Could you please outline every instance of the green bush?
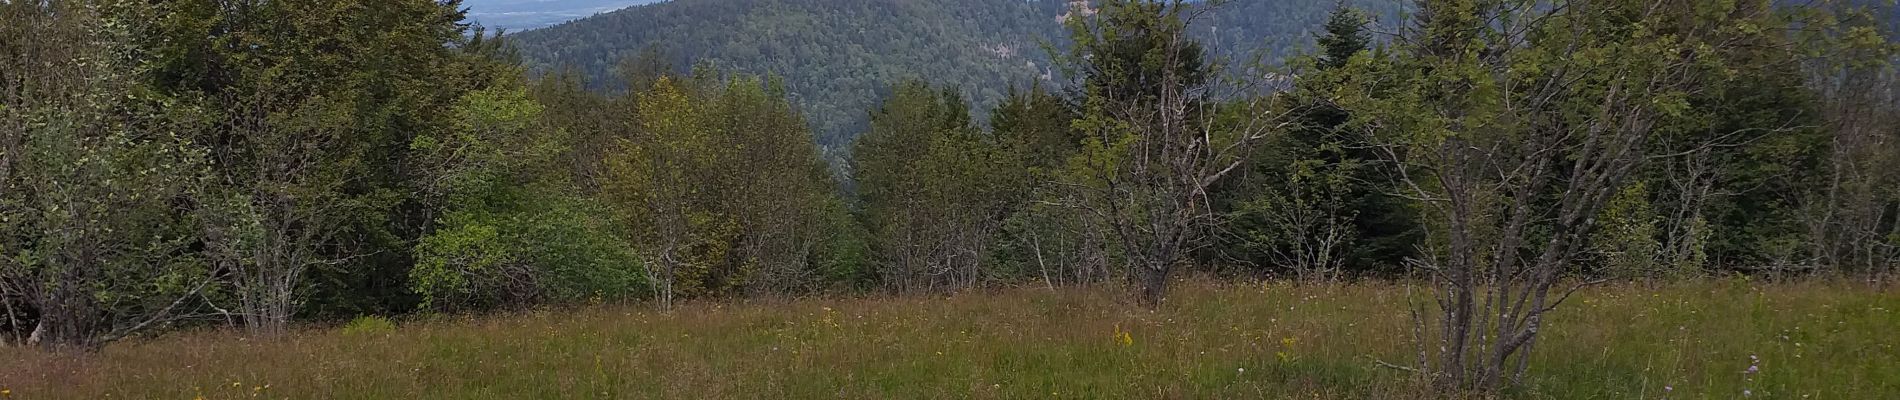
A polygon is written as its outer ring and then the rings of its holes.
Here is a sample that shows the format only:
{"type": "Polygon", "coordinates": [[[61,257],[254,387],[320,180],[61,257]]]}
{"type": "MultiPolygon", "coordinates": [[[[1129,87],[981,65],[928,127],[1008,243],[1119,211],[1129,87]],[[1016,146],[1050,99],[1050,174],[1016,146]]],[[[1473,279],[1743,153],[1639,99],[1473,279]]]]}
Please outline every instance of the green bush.
{"type": "Polygon", "coordinates": [[[618,241],[611,223],[592,216],[605,214],[582,201],[552,200],[530,209],[456,213],[444,218],[444,228],[424,238],[417,249],[418,261],[411,273],[411,289],[423,297],[423,308],[441,311],[476,310],[550,302],[569,303],[597,297],[601,300],[627,298],[645,292],[641,264],[628,247],[618,241]]]}
{"type": "Polygon", "coordinates": [[[393,332],[396,328],[396,324],[388,318],[374,315],[367,315],[355,318],[341,328],[341,333],[346,336],[363,336],[387,334],[393,332]]]}

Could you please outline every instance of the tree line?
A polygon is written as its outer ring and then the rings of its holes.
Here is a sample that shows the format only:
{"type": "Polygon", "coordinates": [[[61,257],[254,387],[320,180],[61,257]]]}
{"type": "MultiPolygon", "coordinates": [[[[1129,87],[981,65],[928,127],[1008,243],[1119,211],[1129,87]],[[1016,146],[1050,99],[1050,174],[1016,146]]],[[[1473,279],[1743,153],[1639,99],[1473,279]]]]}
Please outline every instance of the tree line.
{"type": "Polygon", "coordinates": [[[531,77],[508,40],[465,25],[458,1],[73,0],[0,3],[0,333],[8,342],[83,349],[180,326],[224,324],[264,337],[284,334],[293,322],[418,312],[464,312],[647,299],[665,308],[684,299],[864,292],[933,293],[997,285],[1130,284],[1138,304],[1159,305],[1179,271],[1311,281],[1394,278],[1431,283],[1433,302],[1418,311],[1420,357],[1401,365],[1449,388],[1491,390],[1521,378],[1543,316],[1583,285],[1607,279],[1665,280],[1714,273],[1891,277],[1900,258],[1900,164],[1888,19],[1854,3],[1783,6],[1770,1],[1420,0],[1395,32],[1375,34],[1370,14],[1341,6],[1319,30],[1317,50],[1274,69],[1223,62],[1193,32],[1220,3],[1106,0],[1067,20],[1069,48],[1054,55],[1063,82],[1015,88],[980,114],[958,89],[914,81],[892,83],[842,165],[831,164],[783,79],[730,72],[708,62],[683,71],[656,49],[618,63],[618,90],[600,91],[573,69],[531,77]]]}

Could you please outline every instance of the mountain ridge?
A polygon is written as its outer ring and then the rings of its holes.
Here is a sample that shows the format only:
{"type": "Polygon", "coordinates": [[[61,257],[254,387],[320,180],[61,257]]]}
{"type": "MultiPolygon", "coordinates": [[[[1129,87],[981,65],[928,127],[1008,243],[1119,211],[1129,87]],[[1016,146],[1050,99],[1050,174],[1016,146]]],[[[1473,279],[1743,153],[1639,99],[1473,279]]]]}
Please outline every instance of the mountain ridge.
{"type": "MultiPolygon", "coordinates": [[[[659,48],[672,68],[682,70],[701,62],[744,73],[782,77],[789,93],[811,121],[820,144],[829,149],[843,149],[863,129],[868,109],[896,83],[910,78],[959,88],[981,118],[1013,87],[1052,83],[1058,76],[1044,47],[1066,48],[1067,32],[1060,21],[1079,3],[1066,0],[968,0],[952,2],[922,2],[883,0],[673,0],[614,11],[512,35],[531,69],[542,72],[571,68],[584,75],[595,89],[618,90],[613,70],[620,61],[651,48],[659,48]]],[[[1277,63],[1311,45],[1313,35],[1339,0],[1236,0],[1211,13],[1197,31],[1220,53],[1242,60],[1257,52],[1267,63],[1277,63]]],[[[1396,15],[1398,1],[1358,0],[1351,2],[1381,17],[1396,15]]]]}
{"type": "Polygon", "coordinates": [[[650,4],[666,0],[464,0],[463,7],[467,9],[469,20],[486,28],[513,32],[546,27],[578,19],[635,6],[650,4]]]}

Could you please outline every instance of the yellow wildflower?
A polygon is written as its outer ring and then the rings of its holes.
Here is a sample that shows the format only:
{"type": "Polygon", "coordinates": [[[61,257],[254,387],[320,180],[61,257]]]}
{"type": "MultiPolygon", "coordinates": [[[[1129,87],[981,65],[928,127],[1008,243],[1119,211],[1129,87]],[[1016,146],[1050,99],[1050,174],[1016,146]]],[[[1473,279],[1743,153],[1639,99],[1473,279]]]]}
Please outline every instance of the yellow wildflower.
{"type": "Polygon", "coordinates": [[[1287,351],[1280,351],[1275,353],[1282,363],[1290,363],[1297,359],[1297,357],[1290,353],[1293,348],[1298,342],[1297,338],[1293,337],[1285,337],[1280,342],[1287,351]]]}
{"type": "Polygon", "coordinates": [[[1118,324],[1115,328],[1115,332],[1113,336],[1114,340],[1123,347],[1131,347],[1134,341],[1130,332],[1122,330],[1118,324]]]}

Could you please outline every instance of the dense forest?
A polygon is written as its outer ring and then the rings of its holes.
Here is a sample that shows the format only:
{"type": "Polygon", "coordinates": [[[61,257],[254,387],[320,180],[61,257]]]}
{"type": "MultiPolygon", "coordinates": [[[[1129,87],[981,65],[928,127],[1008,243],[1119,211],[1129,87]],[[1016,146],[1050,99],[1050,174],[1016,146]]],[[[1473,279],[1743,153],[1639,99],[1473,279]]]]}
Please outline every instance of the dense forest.
{"type": "Polygon", "coordinates": [[[1447,388],[1494,390],[1520,378],[1542,320],[1579,287],[1605,280],[1663,281],[1703,275],[1895,277],[1900,261],[1900,131],[1893,44],[1881,10],[1828,1],[1794,7],[1759,1],[1557,1],[1417,0],[1404,23],[1373,24],[1384,11],[1318,2],[1206,3],[1130,0],[1055,5],[1017,0],[926,2],[695,0],[656,4],[513,38],[470,27],[458,0],[71,0],[0,2],[0,330],[5,342],[76,351],[190,326],[229,326],[261,338],[283,335],[295,325],[374,315],[464,313],[642,300],[669,309],[682,300],[854,293],[934,294],[994,286],[1129,284],[1134,302],[1155,307],[1184,273],[1244,279],[1425,281],[1437,291],[1416,370],[1447,388]],[[1283,73],[1260,73],[1217,38],[1240,29],[1279,43],[1312,42],[1311,50],[1280,50],[1283,73]],[[1238,20],[1249,28],[1202,29],[1238,20]],[[1064,43],[1037,56],[1038,42],[1064,43]]]}
{"type": "MultiPolygon", "coordinates": [[[[979,120],[1005,99],[1009,88],[1054,83],[1067,73],[1050,58],[1070,47],[1063,22],[1077,4],[1067,0],[983,0],[940,2],[897,2],[877,0],[677,0],[626,9],[513,36],[532,71],[578,73],[595,89],[614,90],[624,83],[615,75],[628,59],[650,54],[666,65],[682,69],[701,62],[749,74],[784,76],[794,103],[807,112],[819,134],[819,143],[842,161],[853,138],[866,130],[866,110],[891,93],[891,81],[916,80],[955,89],[971,102],[979,120]]],[[[1257,61],[1273,66],[1312,43],[1313,33],[1337,2],[1333,0],[1243,0],[1226,2],[1213,9],[1191,32],[1239,66],[1257,61]]],[[[1386,21],[1396,23],[1400,1],[1353,1],[1386,21]]]]}

